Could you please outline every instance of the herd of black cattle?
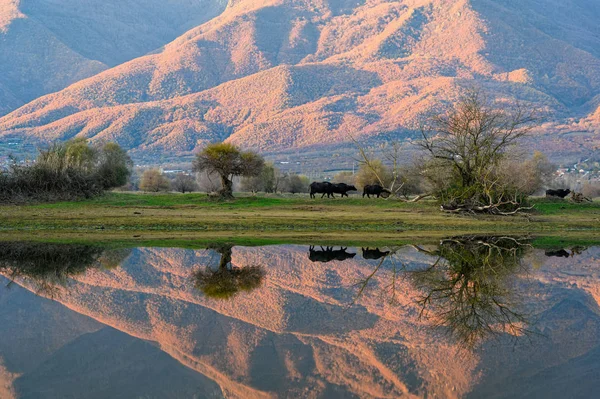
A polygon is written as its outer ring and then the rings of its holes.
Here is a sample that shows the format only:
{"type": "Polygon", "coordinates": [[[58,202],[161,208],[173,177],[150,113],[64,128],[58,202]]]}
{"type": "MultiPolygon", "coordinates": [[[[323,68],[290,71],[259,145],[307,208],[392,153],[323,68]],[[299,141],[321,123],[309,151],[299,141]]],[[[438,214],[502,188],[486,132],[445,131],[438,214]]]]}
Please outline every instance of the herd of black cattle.
{"type": "MultiPolygon", "coordinates": [[[[333,261],[343,261],[354,258],[357,254],[352,252],[348,252],[348,247],[340,247],[340,249],[335,249],[329,246],[325,247],[321,246],[320,249],[315,249],[315,246],[309,246],[309,260],[313,262],[327,263],[333,261]]],[[[582,254],[588,247],[573,247],[568,251],[564,249],[545,250],[545,255],[548,257],[563,257],[567,258],[582,254]]],[[[366,260],[377,260],[388,256],[393,253],[390,251],[382,251],[378,248],[373,249],[368,247],[366,248],[362,247],[362,257],[366,260]]]]}
{"type": "MultiPolygon", "coordinates": [[[[354,185],[350,185],[343,183],[317,182],[313,182],[310,186],[310,198],[315,198],[315,194],[322,194],[321,198],[323,198],[326,194],[328,198],[335,198],[335,194],[340,194],[341,197],[348,196],[348,191],[358,191],[354,185]]],[[[363,199],[365,195],[370,199],[372,194],[377,197],[389,195],[391,192],[379,185],[375,184],[376,185],[366,185],[363,189],[363,199]]]]}
{"type": "MultiPolygon", "coordinates": [[[[347,252],[347,247],[342,247],[338,250],[333,249],[333,247],[320,247],[320,251],[313,246],[309,246],[309,259],[313,262],[319,262],[326,263],[334,260],[341,261],[354,258],[356,254],[347,252]]],[[[367,248],[362,248],[363,259],[376,260],[387,256],[392,252],[388,251],[382,251],[377,248],[373,249],[367,248]]]]}
{"type": "MultiPolygon", "coordinates": [[[[313,182],[310,186],[310,198],[316,198],[315,194],[322,194],[321,198],[323,198],[326,194],[328,198],[335,198],[335,194],[340,194],[342,198],[343,196],[349,197],[347,192],[354,191],[358,191],[354,185],[349,185],[345,183],[313,182]]],[[[365,195],[370,199],[372,194],[378,198],[381,196],[386,197],[392,192],[390,190],[383,188],[381,185],[375,184],[373,185],[366,185],[363,189],[362,196],[364,199],[365,195]]],[[[572,192],[568,189],[550,189],[546,191],[546,197],[553,197],[564,198],[572,192]]]]}

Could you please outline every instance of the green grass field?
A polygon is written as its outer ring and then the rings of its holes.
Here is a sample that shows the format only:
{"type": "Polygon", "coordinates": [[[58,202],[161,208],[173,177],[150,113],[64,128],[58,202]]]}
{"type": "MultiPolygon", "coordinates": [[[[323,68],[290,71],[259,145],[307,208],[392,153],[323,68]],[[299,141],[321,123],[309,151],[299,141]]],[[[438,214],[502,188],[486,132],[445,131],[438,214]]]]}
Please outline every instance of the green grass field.
{"type": "Polygon", "coordinates": [[[309,199],[306,195],[290,196],[240,196],[232,202],[214,202],[202,194],[155,194],[111,193],[103,197],[85,201],[19,206],[0,206],[0,240],[39,240],[105,242],[138,242],[164,244],[177,242],[181,245],[218,240],[257,244],[263,243],[312,242],[316,240],[325,243],[383,243],[408,241],[420,238],[435,238],[459,234],[526,234],[538,236],[552,236],[581,241],[600,240],[600,202],[578,204],[562,201],[532,200],[536,207],[529,216],[500,217],[496,216],[462,216],[443,213],[433,201],[407,203],[394,200],[351,198],[347,199],[309,199]]]}

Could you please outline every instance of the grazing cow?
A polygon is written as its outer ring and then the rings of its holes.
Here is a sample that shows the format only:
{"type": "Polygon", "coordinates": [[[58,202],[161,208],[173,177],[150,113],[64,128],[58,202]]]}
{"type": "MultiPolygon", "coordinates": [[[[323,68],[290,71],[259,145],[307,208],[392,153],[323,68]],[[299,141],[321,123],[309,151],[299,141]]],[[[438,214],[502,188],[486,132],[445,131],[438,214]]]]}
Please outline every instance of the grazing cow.
{"type": "Polygon", "coordinates": [[[380,259],[389,255],[391,251],[380,251],[379,248],[373,249],[375,250],[367,248],[362,248],[363,257],[364,259],[375,260],[380,259]]]}
{"type": "Polygon", "coordinates": [[[322,198],[326,195],[330,198],[330,196],[335,198],[333,195],[333,184],[329,182],[313,182],[310,186],[310,198],[315,198],[315,193],[322,193],[322,198]]]}
{"type": "Polygon", "coordinates": [[[332,188],[333,193],[336,193],[341,194],[341,197],[348,196],[347,192],[350,191],[357,191],[356,187],[354,185],[350,185],[343,183],[336,183],[338,184],[333,184],[332,188]]]}
{"type": "Polygon", "coordinates": [[[564,198],[571,193],[571,189],[548,189],[550,190],[546,190],[546,197],[555,197],[564,198]]]}
{"type": "Polygon", "coordinates": [[[564,249],[559,249],[561,250],[549,250],[545,251],[545,255],[548,257],[561,257],[568,258],[572,255],[569,252],[564,249]]]}
{"type": "Polygon", "coordinates": [[[368,198],[372,198],[370,196],[375,194],[378,199],[382,193],[392,194],[391,193],[391,191],[382,187],[382,186],[375,184],[377,185],[366,185],[363,190],[363,199],[366,194],[368,198]]]}
{"type": "Polygon", "coordinates": [[[350,253],[346,252],[347,248],[340,247],[340,250],[334,250],[333,247],[327,247],[325,248],[321,247],[321,250],[315,250],[313,246],[309,246],[309,260],[313,262],[319,262],[326,263],[335,260],[340,261],[344,261],[348,259],[354,258],[355,253],[350,253]]]}

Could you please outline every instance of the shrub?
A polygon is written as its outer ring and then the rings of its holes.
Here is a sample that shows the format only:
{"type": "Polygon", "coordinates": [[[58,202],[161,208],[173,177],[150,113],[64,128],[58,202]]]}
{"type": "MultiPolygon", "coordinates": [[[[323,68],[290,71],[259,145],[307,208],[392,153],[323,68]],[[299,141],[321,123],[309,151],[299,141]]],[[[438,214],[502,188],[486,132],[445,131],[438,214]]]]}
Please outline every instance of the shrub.
{"type": "Polygon", "coordinates": [[[170,183],[168,179],[157,169],[147,169],[143,174],[141,178],[139,186],[141,190],[148,192],[153,192],[168,191],[170,187],[170,183]]]}
{"type": "Polygon", "coordinates": [[[183,193],[196,191],[198,189],[198,185],[195,180],[193,176],[183,173],[178,173],[175,177],[171,183],[172,190],[177,191],[183,193]]]}
{"type": "Polygon", "coordinates": [[[124,151],[117,144],[109,143],[97,148],[89,145],[86,140],[78,139],[62,143],[56,143],[46,150],[42,150],[36,161],[28,164],[21,164],[13,163],[8,171],[0,173],[0,202],[50,201],[88,198],[103,194],[105,190],[125,184],[130,174],[131,161],[124,151]]]}

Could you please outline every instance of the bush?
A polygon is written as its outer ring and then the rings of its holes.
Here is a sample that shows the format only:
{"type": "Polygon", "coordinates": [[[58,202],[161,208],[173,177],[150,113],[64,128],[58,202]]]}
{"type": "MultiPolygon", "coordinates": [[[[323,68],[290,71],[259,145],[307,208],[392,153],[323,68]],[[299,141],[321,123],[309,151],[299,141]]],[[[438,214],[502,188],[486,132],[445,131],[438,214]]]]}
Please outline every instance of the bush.
{"type": "Polygon", "coordinates": [[[356,183],[356,175],[349,171],[343,171],[338,173],[334,176],[333,181],[336,183],[344,183],[350,185],[355,185],[356,183]]]}
{"type": "Polygon", "coordinates": [[[392,179],[392,174],[387,166],[384,165],[382,161],[378,159],[371,160],[369,165],[365,164],[361,164],[355,178],[356,186],[361,189],[368,185],[381,185],[385,187],[388,187],[392,179]]]}
{"type": "Polygon", "coordinates": [[[308,177],[303,175],[291,174],[287,174],[281,179],[280,188],[280,192],[288,192],[293,194],[300,193],[308,193],[309,189],[310,182],[308,177]]]}
{"type": "Polygon", "coordinates": [[[124,149],[115,143],[105,143],[99,150],[97,156],[97,164],[96,173],[97,179],[105,190],[126,185],[131,174],[131,167],[134,165],[124,149]]]}
{"type": "Polygon", "coordinates": [[[103,194],[105,190],[120,186],[126,183],[130,174],[131,161],[124,151],[117,144],[109,143],[98,148],[90,146],[85,139],[77,139],[59,144],[55,144],[48,149],[41,151],[36,161],[28,164],[21,165],[14,163],[7,172],[0,173],[0,202],[20,202],[37,201],[41,202],[87,198],[103,194]]]}
{"type": "Polygon", "coordinates": [[[280,173],[278,169],[271,163],[265,163],[258,175],[254,176],[242,177],[241,182],[241,191],[256,193],[257,192],[274,193],[278,187],[278,181],[280,173]]]}
{"type": "Polygon", "coordinates": [[[168,179],[157,169],[147,169],[143,174],[141,178],[139,186],[141,190],[148,192],[153,192],[168,191],[170,188],[170,183],[168,179]]]}
{"type": "Polygon", "coordinates": [[[585,197],[590,198],[596,198],[600,197],[600,181],[588,181],[584,183],[583,184],[582,189],[582,193],[585,197]]]}
{"type": "Polygon", "coordinates": [[[175,177],[171,183],[172,190],[177,191],[183,193],[196,191],[198,189],[198,185],[195,180],[193,176],[183,173],[178,173],[175,177]]]}

